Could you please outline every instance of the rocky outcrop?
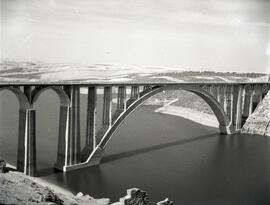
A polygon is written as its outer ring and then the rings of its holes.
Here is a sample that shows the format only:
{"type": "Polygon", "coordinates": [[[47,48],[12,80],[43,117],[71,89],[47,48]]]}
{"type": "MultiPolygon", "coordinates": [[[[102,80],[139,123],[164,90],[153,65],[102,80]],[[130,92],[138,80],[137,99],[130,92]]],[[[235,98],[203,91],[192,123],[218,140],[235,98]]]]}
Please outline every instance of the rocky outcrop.
{"type": "Polygon", "coordinates": [[[0,204],[9,204],[32,205],[36,204],[49,205],[109,205],[109,199],[94,199],[88,195],[80,196],[70,196],[59,193],[55,193],[54,191],[47,187],[45,187],[33,181],[30,177],[26,176],[21,173],[17,172],[9,172],[4,174],[0,174],[0,204]]]}
{"type": "Polygon", "coordinates": [[[241,131],[243,133],[256,134],[261,135],[270,136],[270,90],[267,95],[264,97],[263,101],[259,104],[255,110],[249,117],[246,122],[241,131]]]}
{"type": "MultiPolygon", "coordinates": [[[[38,182],[32,180],[32,178],[21,173],[17,172],[10,172],[6,173],[0,173],[0,204],[27,205],[29,204],[32,205],[40,204],[45,205],[108,205],[110,204],[110,200],[106,198],[102,199],[95,199],[87,194],[85,195],[80,192],[75,196],[73,194],[69,195],[61,193],[57,193],[50,188],[42,185],[38,182]]],[[[157,203],[151,202],[150,201],[146,192],[136,188],[128,190],[126,196],[122,198],[117,202],[110,205],[174,205],[173,202],[168,199],[166,199],[157,203]]]]}
{"type": "Polygon", "coordinates": [[[127,190],[127,194],[125,197],[121,198],[120,198],[119,202],[114,203],[111,205],[173,205],[173,202],[168,199],[168,198],[162,201],[158,202],[159,203],[150,202],[148,195],[146,192],[137,188],[135,188],[127,190]]]}

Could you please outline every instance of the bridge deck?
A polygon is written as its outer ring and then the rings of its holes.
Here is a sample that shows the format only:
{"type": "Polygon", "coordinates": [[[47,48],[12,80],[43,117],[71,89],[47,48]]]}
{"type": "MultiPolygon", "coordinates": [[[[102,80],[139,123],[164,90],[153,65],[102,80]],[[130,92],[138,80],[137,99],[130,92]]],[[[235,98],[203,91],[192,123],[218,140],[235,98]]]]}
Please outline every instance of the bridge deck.
{"type": "Polygon", "coordinates": [[[149,85],[154,86],[167,86],[188,85],[238,85],[242,85],[251,84],[256,85],[261,84],[259,85],[266,84],[270,84],[270,82],[266,81],[256,82],[219,82],[215,81],[201,82],[140,82],[142,81],[134,82],[113,82],[115,83],[110,82],[106,83],[107,82],[90,82],[70,81],[64,81],[62,82],[0,82],[0,86],[22,86],[26,85],[35,86],[50,86],[69,85],[90,86],[119,86],[132,86],[134,85],[145,86],[149,85]]]}

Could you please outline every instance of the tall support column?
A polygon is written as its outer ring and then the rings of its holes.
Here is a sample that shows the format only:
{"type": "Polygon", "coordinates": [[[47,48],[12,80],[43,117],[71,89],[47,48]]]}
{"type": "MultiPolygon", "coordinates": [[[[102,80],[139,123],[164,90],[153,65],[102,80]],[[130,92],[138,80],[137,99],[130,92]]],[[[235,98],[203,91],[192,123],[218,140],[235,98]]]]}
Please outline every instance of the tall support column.
{"type": "Polygon", "coordinates": [[[217,95],[216,93],[217,97],[218,98],[216,98],[218,102],[222,105],[221,103],[222,89],[222,85],[216,85],[216,89],[217,95]]]}
{"type": "Polygon", "coordinates": [[[225,95],[224,90],[225,86],[221,85],[220,84],[218,91],[219,89],[218,96],[218,100],[222,108],[223,106],[224,108],[224,93],[225,95]]]}
{"type": "Polygon", "coordinates": [[[126,110],[126,87],[124,86],[119,86],[118,89],[117,104],[117,108],[113,116],[112,122],[114,123],[117,118],[118,118],[120,114],[126,110]]]}
{"type": "Polygon", "coordinates": [[[67,164],[70,165],[74,164],[79,163],[81,162],[81,158],[80,139],[80,87],[78,86],[72,86],[67,89],[64,89],[68,91],[70,97],[71,105],[69,117],[69,133],[67,151],[67,164]]]}
{"type": "Polygon", "coordinates": [[[28,131],[27,133],[28,125],[28,110],[22,109],[20,109],[19,112],[19,118],[18,141],[17,160],[17,170],[21,172],[25,172],[25,168],[26,150],[26,142],[28,131]]]}
{"type": "Polygon", "coordinates": [[[143,86],[143,91],[150,90],[151,88],[151,86],[143,86]]]}
{"type": "Polygon", "coordinates": [[[130,98],[135,100],[139,98],[139,86],[132,86],[131,89],[131,97],[130,98]]]}
{"type": "Polygon", "coordinates": [[[64,167],[68,165],[68,158],[70,158],[70,156],[68,156],[68,152],[67,145],[68,147],[69,129],[69,120],[70,108],[71,107],[62,105],[60,106],[59,121],[58,142],[57,157],[57,159],[54,167],[60,170],[64,170],[65,169],[64,167]]]}
{"type": "Polygon", "coordinates": [[[83,148],[82,159],[83,161],[87,160],[90,155],[96,146],[97,145],[96,140],[96,110],[97,94],[96,87],[89,87],[88,90],[88,95],[87,110],[86,129],[86,142],[84,150],[83,148]]]}
{"type": "Polygon", "coordinates": [[[96,138],[96,142],[98,145],[100,141],[106,132],[112,124],[112,87],[104,87],[103,104],[103,111],[102,122],[102,126],[100,130],[98,132],[96,138]]]}
{"type": "Polygon", "coordinates": [[[119,86],[118,91],[117,105],[117,109],[122,111],[126,109],[126,87],[124,86],[119,86]]]}
{"type": "Polygon", "coordinates": [[[252,106],[253,98],[252,89],[250,85],[246,85],[248,86],[245,86],[245,90],[244,105],[242,119],[242,126],[244,125],[247,119],[251,113],[252,111],[252,106]]]}
{"type": "Polygon", "coordinates": [[[253,113],[259,103],[261,102],[262,98],[262,90],[260,85],[255,85],[253,88],[253,100],[252,111],[253,113]]]}
{"type": "Polygon", "coordinates": [[[211,93],[211,86],[209,85],[206,86],[206,91],[210,93],[211,93]]]}
{"type": "Polygon", "coordinates": [[[227,85],[226,92],[226,113],[231,123],[232,121],[232,108],[231,110],[232,106],[232,87],[230,84],[228,87],[227,85]]]}
{"type": "Polygon", "coordinates": [[[243,96],[244,92],[243,85],[240,85],[239,88],[238,98],[237,111],[237,120],[236,129],[239,130],[242,128],[242,122],[243,106],[243,96]]]}
{"type": "Polygon", "coordinates": [[[103,112],[103,125],[110,126],[111,126],[112,122],[112,117],[111,113],[112,105],[112,87],[105,87],[104,90],[104,95],[103,112]]]}
{"type": "Polygon", "coordinates": [[[131,89],[131,94],[130,98],[127,102],[127,107],[128,107],[135,101],[140,97],[139,88],[139,86],[132,86],[131,89]]]}
{"type": "Polygon", "coordinates": [[[241,98],[239,94],[240,94],[240,86],[236,85],[235,85],[233,87],[233,95],[232,112],[232,129],[236,131],[238,130],[238,113],[240,112],[239,109],[239,99],[241,98]]]}
{"type": "Polygon", "coordinates": [[[143,90],[139,93],[139,97],[141,97],[152,90],[152,87],[150,86],[143,86],[143,90]]]}
{"type": "Polygon", "coordinates": [[[30,109],[28,110],[27,110],[28,116],[27,122],[28,120],[27,127],[27,133],[25,143],[26,143],[26,147],[25,168],[25,173],[26,175],[35,176],[36,168],[36,127],[36,119],[35,110],[30,109]]]}
{"type": "Polygon", "coordinates": [[[96,145],[95,135],[96,129],[96,110],[97,94],[96,87],[89,87],[88,90],[88,98],[87,111],[87,115],[86,134],[86,146],[92,147],[92,150],[96,145]]]}
{"type": "Polygon", "coordinates": [[[215,85],[211,85],[210,90],[210,92],[215,99],[217,100],[217,86],[215,85]]]}
{"type": "Polygon", "coordinates": [[[223,105],[222,103],[223,107],[223,108],[226,114],[227,100],[227,87],[228,86],[224,85],[222,87],[223,92],[222,90],[223,95],[222,99],[223,97],[222,101],[223,99],[223,105]]]}
{"type": "Polygon", "coordinates": [[[27,175],[33,176],[35,175],[36,167],[36,140],[35,119],[35,110],[29,109],[25,109],[23,110],[19,110],[19,138],[18,142],[17,163],[17,170],[23,172],[27,175]]]}
{"type": "MultiPolygon", "coordinates": [[[[27,175],[34,176],[36,171],[36,121],[35,110],[33,109],[20,109],[19,112],[19,128],[18,133],[19,137],[18,141],[17,162],[17,168],[18,170],[23,172],[27,175]]],[[[29,101],[30,103],[32,99],[32,91],[34,87],[32,86],[24,86],[24,92],[29,101]]]]}

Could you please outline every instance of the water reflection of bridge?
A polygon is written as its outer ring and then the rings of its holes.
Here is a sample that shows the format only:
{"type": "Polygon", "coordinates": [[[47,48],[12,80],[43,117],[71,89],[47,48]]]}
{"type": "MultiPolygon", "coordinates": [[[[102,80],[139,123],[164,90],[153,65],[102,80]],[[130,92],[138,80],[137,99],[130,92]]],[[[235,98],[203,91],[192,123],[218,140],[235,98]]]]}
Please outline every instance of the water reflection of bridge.
{"type": "Polygon", "coordinates": [[[212,109],[219,123],[220,132],[224,134],[231,134],[240,131],[246,120],[267,93],[270,88],[270,83],[175,83],[107,84],[76,84],[72,83],[54,84],[36,84],[0,84],[0,90],[9,90],[17,96],[19,103],[19,124],[17,162],[17,169],[29,175],[34,175],[36,166],[36,131],[35,104],[40,94],[46,90],[51,89],[57,94],[60,100],[59,128],[57,162],[56,160],[55,167],[60,170],[67,171],[99,164],[106,145],[113,134],[129,114],[149,98],[154,95],[165,90],[173,90],[182,89],[196,94],[203,99],[212,109]],[[80,135],[80,89],[87,86],[88,90],[87,117],[86,122],[86,141],[85,146],[81,150],[80,135]],[[97,89],[103,89],[103,100],[102,127],[96,131],[96,121],[97,89]],[[112,89],[117,87],[117,109],[112,113],[112,89]],[[127,96],[128,89],[132,92],[127,96]]]}

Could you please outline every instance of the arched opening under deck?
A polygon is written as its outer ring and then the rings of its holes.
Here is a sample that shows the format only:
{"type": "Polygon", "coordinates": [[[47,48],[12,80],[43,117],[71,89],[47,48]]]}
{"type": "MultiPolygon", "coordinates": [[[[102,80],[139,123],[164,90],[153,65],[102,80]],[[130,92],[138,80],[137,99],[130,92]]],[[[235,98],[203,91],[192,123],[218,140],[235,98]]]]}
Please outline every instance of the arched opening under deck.
{"type": "Polygon", "coordinates": [[[60,131],[62,129],[60,115],[62,107],[68,107],[70,104],[70,100],[65,91],[58,87],[50,87],[37,88],[32,91],[32,106],[36,113],[36,138],[37,170],[37,175],[43,175],[52,172],[56,162],[58,158],[58,146],[60,131]]]}
{"type": "Polygon", "coordinates": [[[24,94],[19,88],[11,87],[0,87],[0,131],[1,129],[0,136],[0,159],[3,159],[16,168],[23,172],[24,167],[17,167],[20,160],[22,164],[24,160],[24,139],[22,139],[22,145],[19,136],[19,130],[20,110],[25,110],[30,108],[30,104],[29,104],[28,100],[24,94]],[[22,152],[19,154],[19,145],[22,152]]]}

